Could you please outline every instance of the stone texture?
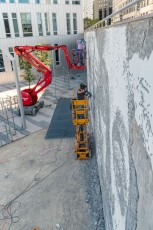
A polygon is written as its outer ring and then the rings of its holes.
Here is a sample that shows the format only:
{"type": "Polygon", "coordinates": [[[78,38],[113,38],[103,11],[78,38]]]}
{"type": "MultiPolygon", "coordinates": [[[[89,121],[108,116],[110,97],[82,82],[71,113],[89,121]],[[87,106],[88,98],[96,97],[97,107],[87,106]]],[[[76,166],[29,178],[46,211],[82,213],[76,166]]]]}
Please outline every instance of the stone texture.
{"type": "Polygon", "coordinates": [[[151,215],[153,211],[153,172],[152,174],[153,163],[153,102],[152,104],[153,90],[152,66],[153,60],[153,41],[152,37],[153,31],[153,18],[135,21],[108,28],[101,28],[96,31],[86,33],[88,57],[87,63],[88,69],[87,77],[88,81],[88,87],[93,96],[90,100],[91,118],[91,123],[89,129],[91,135],[95,136],[95,141],[97,158],[102,194],[104,215],[105,219],[105,227],[109,230],[146,230],[153,229],[153,219],[151,215]]]}

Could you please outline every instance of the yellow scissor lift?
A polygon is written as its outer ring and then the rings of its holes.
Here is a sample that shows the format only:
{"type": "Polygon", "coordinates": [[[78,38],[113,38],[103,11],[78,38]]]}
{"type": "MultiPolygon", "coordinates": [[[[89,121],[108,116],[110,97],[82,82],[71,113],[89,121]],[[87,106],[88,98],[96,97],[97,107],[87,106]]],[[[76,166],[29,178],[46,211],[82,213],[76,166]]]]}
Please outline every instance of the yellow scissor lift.
{"type": "Polygon", "coordinates": [[[89,157],[90,152],[88,140],[87,124],[89,123],[89,112],[88,99],[81,100],[73,99],[72,100],[72,107],[71,105],[72,111],[72,119],[73,123],[76,127],[76,132],[75,151],[76,156],[77,154],[77,159],[81,160],[82,159],[88,159],[89,157]]]}

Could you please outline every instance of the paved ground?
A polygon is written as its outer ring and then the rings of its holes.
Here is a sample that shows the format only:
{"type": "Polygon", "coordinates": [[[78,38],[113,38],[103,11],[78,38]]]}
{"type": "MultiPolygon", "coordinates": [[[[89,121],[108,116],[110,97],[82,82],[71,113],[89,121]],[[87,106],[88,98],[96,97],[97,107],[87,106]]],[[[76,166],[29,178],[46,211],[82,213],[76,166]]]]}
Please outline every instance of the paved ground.
{"type": "MultiPolygon", "coordinates": [[[[57,102],[60,97],[71,98],[72,94],[72,91],[73,87],[76,91],[80,82],[85,82],[85,73],[81,73],[81,74],[62,76],[53,78],[52,84],[47,87],[43,92],[39,94],[39,98],[45,102],[44,108],[43,108],[38,112],[36,116],[26,115],[26,121],[27,129],[25,130],[21,129],[21,118],[17,116],[16,111],[16,109],[14,109],[14,115],[15,129],[16,129],[12,136],[11,135],[7,135],[4,132],[0,131],[0,136],[2,140],[3,137],[3,141],[2,145],[11,141],[11,139],[16,140],[23,137],[24,136],[34,132],[42,129],[43,128],[47,128],[49,125],[55,109],[57,102]],[[6,135],[6,138],[5,137],[4,135],[6,135]]],[[[13,83],[14,84],[5,85],[1,85],[0,88],[0,98],[5,98],[8,96],[14,96],[18,93],[16,93],[15,84],[13,83]]],[[[23,89],[25,85],[26,84],[21,82],[20,84],[23,89]]],[[[9,123],[13,124],[13,120],[11,118],[9,123]]],[[[1,120],[1,115],[0,117],[0,122],[1,120]]],[[[0,126],[1,130],[3,129],[0,126]]],[[[7,116],[11,116],[11,114],[7,116]]]]}
{"type": "Polygon", "coordinates": [[[74,159],[73,149],[74,143],[74,139],[63,139],[45,140],[44,138],[47,131],[48,130],[44,129],[3,147],[0,150],[0,188],[0,204],[1,206],[0,219],[5,219],[0,221],[0,229],[25,230],[31,230],[34,225],[38,226],[40,230],[45,230],[58,229],[57,224],[61,225],[60,229],[67,230],[92,230],[88,211],[89,209],[89,205],[86,201],[86,195],[85,180],[81,169],[85,163],[74,159]]]}
{"type": "MultiPolygon", "coordinates": [[[[45,139],[46,133],[55,109],[57,101],[61,96],[70,98],[72,93],[71,88],[78,88],[78,84],[84,80],[83,76],[79,76],[70,80],[70,82],[63,78],[63,81],[57,77],[52,84],[45,90],[41,96],[45,103],[44,108],[40,110],[36,117],[30,116],[26,116],[27,127],[26,131],[20,130],[20,118],[16,116],[15,120],[18,133],[14,136],[17,140],[0,148],[0,230],[32,230],[33,226],[38,226],[40,230],[104,230],[104,221],[100,187],[97,166],[96,155],[87,161],[79,161],[75,160],[74,149],[74,138],[54,139],[45,139]]],[[[6,92],[1,86],[1,95],[5,96],[12,91],[9,84],[10,90],[6,92]]]]}

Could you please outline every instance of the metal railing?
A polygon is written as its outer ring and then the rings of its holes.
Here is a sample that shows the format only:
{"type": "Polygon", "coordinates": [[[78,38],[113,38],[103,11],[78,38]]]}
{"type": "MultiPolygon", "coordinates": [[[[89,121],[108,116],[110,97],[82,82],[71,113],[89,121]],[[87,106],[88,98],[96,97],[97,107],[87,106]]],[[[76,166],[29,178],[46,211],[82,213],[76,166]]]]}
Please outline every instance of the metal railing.
{"type": "Polygon", "coordinates": [[[119,10],[111,14],[105,18],[101,20],[84,31],[86,32],[94,30],[101,27],[105,27],[108,23],[107,24],[108,20],[109,20],[113,17],[121,13],[125,10],[133,6],[134,5],[139,4],[144,0],[135,0],[131,2],[119,10]]]}
{"type": "Polygon", "coordinates": [[[11,142],[14,140],[14,136],[16,135],[16,131],[15,118],[17,116],[15,113],[15,111],[18,106],[18,100],[17,96],[13,96],[13,97],[0,98],[0,146],[2,146],[11,142]]]}
{"type": "Polygon", "coordinates": [[[3,49],[4,48],[0,46],[0,48],[2,51],[3,55],[4,55],[12,62],[14,75],[15,79],[15,81],[17,92],[19,105],[21,113],[21,127],[25,129],[26,129],[26,123],[25,119],[23,106],[21,93],[19,83],[18,73],[16,59],[7,51],[9,50],[3,49]]]}

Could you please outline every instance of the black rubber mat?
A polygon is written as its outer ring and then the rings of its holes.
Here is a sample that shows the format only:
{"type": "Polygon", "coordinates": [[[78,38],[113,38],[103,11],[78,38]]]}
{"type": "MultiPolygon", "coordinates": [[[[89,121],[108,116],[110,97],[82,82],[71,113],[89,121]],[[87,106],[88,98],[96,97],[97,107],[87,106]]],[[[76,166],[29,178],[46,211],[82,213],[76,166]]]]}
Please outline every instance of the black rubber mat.
{"type": "Polygon", "coordinates": [[[75,136],[75,127],[72,122],[72,118],[70,106],[71,102],[71,99],[69,98],[61,98],[58,102],[57,106],[56,107],[55,111],[48,129],[45,139],[62,138],[70,138],[75,136]]]}

